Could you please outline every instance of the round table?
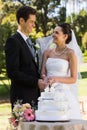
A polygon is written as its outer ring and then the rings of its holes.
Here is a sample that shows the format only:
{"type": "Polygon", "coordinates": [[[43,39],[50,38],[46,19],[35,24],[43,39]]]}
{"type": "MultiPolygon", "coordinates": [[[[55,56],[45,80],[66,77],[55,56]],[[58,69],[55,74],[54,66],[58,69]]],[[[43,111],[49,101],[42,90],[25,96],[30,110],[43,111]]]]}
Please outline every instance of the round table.
{"type": "Polygon", "coordinates": [[[36,121],[30,122],[20,122],[19,127],[19,129],[17,130],[87,130],[87,120],[71,120],[69,121],[68,121],[64,122],[66,121],[60,122],[40,122],[36,121]]]}

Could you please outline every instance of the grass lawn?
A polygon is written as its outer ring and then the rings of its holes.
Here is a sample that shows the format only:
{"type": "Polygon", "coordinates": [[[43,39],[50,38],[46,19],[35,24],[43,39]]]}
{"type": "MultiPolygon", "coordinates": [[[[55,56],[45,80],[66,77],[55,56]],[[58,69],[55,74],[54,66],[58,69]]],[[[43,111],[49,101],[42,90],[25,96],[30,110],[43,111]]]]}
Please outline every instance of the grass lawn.
{"type": "Polygon", "coordinates": [[[87,78],[79,80],[78,91],[79,96],[87,96],[87,78]]]}
{"type": "Polygon", "coordinates": [[[3,103],[5,104],[0,104],[0,130],[7,130],[7,127],[9,123],[8,117],[9,119],[11,115],[11,105],[8,103],[3,103]]]}
{"type": "Polygon", "coordinates": [[[11,112],[10,108],[11,108],[9,103],[2,103],[4,104],[0,104],[0,115],[5,114],[3,115],[8,114],[11,112]],[[4,111],[3,112],[3,110],[4,110],[4,111]]]}
{"type": "Polygon", "coordinates": [[[82,79],[79,80],[79,82],[78,88],[79,94],[78,92],[79,96],[87,96],[87,63],[83,64],[80,66],[80,70],[82,78],[82,79]]]}

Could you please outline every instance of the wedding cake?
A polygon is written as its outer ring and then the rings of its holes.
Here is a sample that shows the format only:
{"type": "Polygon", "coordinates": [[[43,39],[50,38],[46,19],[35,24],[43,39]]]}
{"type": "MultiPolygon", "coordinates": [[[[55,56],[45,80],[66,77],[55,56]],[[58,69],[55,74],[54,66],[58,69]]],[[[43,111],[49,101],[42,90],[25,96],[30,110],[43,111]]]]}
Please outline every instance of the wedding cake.
{"type": "Polygon", "coordinates": [[[57,90],[53,87],[52,86],[49,90],[49,86],[48,88],[46,88],[44,92],[41,92],[41,95],[38,99],[38,110],[35,111],[36,120],[41,121],[60,121],[69,120],[69,113],[68,98],[67,100],[65,93],[64,94],[64,90],[60,89],[57,89],[57,90]]]}

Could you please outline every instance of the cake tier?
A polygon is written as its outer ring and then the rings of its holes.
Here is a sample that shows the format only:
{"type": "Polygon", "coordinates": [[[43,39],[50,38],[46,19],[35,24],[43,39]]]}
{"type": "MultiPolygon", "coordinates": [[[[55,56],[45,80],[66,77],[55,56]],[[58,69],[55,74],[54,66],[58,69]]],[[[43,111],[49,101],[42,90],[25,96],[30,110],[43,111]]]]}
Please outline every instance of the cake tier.
{"type": "Polygon", "coordinates": [[[47,110],[60,110],[63,111],[61,110],[66,111],[69,109],[68,104],[68,102],[67,101],[63,101],[59,102],[61,101],[51,100],[41,100],[43,101],[39,101],[38,104],[38,110],[44,110],[42,111],[47,110]]]}
{"type": "Polygon", "coordinates": [[[59,111],[44,111],[36,110],[35,113],[36,120],[45,121],[60,121],[69,120],[69,115],[67,111],[66,113],[62,111],[61,112],[59,111]]]}
{"type": "Polygon", "coordinates": [[[44,100],[53,100],[62,101],[66,101],[67,99],[65,93],[61,91],[56,91],[58,92],[41,92],[41,95],[38,99],[39,101],[44,100]]]}
{"type": "Polygon", "coordinates": [[[52,92],[41,92],[41,95],[38,100],[45,99],[54,99],[54,95],[56,95],[52,92]]]}

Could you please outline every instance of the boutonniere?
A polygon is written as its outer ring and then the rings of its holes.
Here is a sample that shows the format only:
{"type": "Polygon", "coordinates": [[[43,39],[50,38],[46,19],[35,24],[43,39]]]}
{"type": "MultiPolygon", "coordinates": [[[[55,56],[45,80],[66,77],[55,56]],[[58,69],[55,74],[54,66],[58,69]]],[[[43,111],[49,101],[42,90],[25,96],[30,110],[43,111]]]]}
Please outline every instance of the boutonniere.
{"type": "Polygon", "coordinates": [[[40,48],[39,44],[35,44],[34,46],[36,50],[39,50],[40,48]]]}

